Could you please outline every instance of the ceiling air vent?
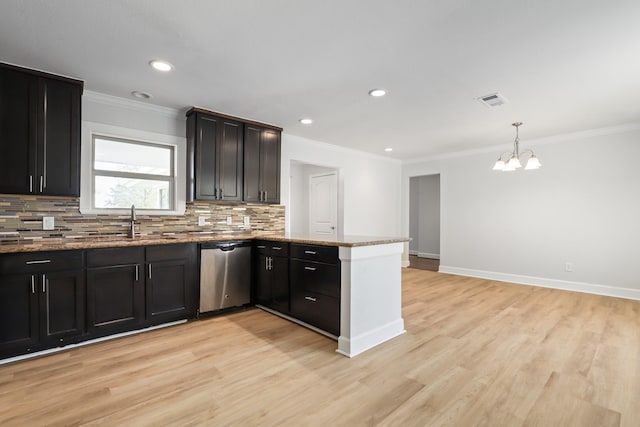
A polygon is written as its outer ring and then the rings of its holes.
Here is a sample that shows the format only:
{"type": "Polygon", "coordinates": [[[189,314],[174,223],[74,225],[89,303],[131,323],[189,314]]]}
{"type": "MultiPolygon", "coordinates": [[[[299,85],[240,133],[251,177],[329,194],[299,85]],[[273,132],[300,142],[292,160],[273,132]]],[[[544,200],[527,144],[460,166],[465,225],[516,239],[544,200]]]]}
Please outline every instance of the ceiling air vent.
{"type": "Polygon", "coordinates": [[[498,92],[491,94],[487,95],[477,98],[477,100],[486,106],[490,108],[497,107],[502,105],[508,102],[506,98],[498,92]]]}

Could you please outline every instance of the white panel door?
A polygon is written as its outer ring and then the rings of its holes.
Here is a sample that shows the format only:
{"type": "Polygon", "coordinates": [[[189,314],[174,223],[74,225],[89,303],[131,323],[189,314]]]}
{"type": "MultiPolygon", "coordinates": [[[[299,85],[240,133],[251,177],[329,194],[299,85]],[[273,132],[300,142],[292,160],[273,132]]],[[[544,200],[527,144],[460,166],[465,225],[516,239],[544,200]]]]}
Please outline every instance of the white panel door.
{"type": "Polygon", "coordinates": [[[337,211],[338,207],[337,200],[337,174],[335,173],[312,175],[309,178],[309,231],[313,234],[321,234],[327,236],[336,236],[337,232],[337,211]]]}

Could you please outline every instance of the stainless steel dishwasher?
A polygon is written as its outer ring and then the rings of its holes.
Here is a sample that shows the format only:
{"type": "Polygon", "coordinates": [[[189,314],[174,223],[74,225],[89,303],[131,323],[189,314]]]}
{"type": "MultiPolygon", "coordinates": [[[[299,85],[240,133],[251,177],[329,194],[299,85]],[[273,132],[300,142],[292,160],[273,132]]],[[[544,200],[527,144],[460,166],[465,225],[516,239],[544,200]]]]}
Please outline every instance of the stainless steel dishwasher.
{"type": "Polygon", "coordinates": [[[237,306],[241,306],[250,303],[251,297],[251,241],[227,241],[229,242],[201,243],[200,298],[199,312],[204,313],[237,306]]]}

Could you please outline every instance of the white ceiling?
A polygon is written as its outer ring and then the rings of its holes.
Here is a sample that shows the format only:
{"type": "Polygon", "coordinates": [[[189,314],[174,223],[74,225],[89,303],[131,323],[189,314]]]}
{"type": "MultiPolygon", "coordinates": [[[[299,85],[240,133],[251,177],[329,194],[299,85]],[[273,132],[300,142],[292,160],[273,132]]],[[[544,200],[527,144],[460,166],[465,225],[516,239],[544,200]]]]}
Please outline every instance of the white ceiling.
{"type": "Polygon", "coordinates": [[[500,144],[511,145],[514,134],[511,122],[522,120],[521,140],[640,121],[640,1],[636,0],[273,0],[89,0],[2,0],[0,7],[0,60],[84,79],[85,89],[128,98],[133,89],[152,93],[150,103],[182,109],[195,105],[284,127],[286,133],[402,159],[409,159],[500,144]],[[489,109],[474,99],[499,90],[510,102],[496,109],[489,109]],[[165,59],[176,66],[171,74],[162,74],[148,67],[149,59],[165,59]],[[381,86],[390,92],[385,98],[373,99],[366,92],[381,86]],[[315,120],[311,126],[300,125],[297,119],[308,116],[315,120]],[[383,153],[384,147],[394,147],[393,153],[383,153]]]}

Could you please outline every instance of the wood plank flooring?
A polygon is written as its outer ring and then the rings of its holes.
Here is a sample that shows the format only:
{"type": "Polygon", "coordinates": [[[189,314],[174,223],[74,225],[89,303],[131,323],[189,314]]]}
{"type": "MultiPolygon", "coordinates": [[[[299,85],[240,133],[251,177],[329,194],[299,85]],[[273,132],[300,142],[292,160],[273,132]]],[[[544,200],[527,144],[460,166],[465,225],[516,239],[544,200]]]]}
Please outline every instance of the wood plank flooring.
{"type": "Polygon", "coordinates": [[[163,329],[0,367],[0,426],[67,425],[100,426],[372,426],[639,426],[640,418],[640,302],[455,276],[414,269],[403,269],[403,313],[408,333],[352,359],[335,354],[336,343],[318,334],[257,309],[163,329]]]}

